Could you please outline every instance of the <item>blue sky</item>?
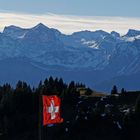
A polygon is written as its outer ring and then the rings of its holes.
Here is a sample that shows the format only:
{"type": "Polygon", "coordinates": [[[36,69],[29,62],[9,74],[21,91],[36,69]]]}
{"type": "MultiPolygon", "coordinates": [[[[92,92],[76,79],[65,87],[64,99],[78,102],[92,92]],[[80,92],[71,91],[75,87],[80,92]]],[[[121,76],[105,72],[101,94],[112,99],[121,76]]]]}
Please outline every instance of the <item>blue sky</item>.
{"type": "Polygon", "coordinates": [[[51,12],[49,13],[62,14],[78,15],[103,16],[114,16],[136,17],[140,17],[140,0],[0,0],[0,9],[3,10],[13,11],[31,13],[35,13],[39,14],[46,13],[51,12]]]}
{"type": "Polygon", "coordinates": [[[83,30],[89,30],[93,31],[98,30],[104,30],[108,32],[115,30],[124,35],[130,28],[140,30],[140,0],[0,0],[0,31],[2,32],[5,26],[14,25],[26,28],[32,27],[41,22],[45,24],[46,26],[59,29],[62,33],[70,34],[76,31],[83,30]]]}

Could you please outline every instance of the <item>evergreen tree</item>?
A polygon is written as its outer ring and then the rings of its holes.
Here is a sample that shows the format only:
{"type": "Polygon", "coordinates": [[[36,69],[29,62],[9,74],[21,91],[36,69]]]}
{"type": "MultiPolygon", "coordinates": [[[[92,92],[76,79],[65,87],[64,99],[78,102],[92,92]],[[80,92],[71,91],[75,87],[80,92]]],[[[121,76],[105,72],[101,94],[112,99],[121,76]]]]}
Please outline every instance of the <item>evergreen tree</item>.
{"type": "Polygon", "coordinates": [[[47,88],[48,83],[48,79],[46,78],[44,82],[44,84],[47,88]]]}
{"type": "Polygon", "coordinates": [[[136,102],[135,108],[135,112],[138,117],[140,117],[140,96],[139,96],[136,102]]]}
{"type": "Polygon", "coordinates": [[[116,94],[118,94],[118,91],[116,85],[114,85],[112,90],[111,91],[111,95],[116,94]]]}
{"type": "Polygon", "coordinates": [[[125,94],[126,92],[124,88],[121,89],[121,94],[125,94]]]}

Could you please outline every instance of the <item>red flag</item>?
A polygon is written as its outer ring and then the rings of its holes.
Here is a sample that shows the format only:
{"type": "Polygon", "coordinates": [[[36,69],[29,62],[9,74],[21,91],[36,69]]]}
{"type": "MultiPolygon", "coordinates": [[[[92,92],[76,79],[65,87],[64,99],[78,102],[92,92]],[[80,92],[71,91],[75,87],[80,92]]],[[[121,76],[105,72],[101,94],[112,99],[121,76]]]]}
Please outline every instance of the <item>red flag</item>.
{"type": "Polygon", "coordinates": [[[60,107],[61,101],[59,97],[54,95],[52,96],[47,96],[43,95],[43,125],[58,123],[59,123],[63,122],[63,118],[61,118],[60,113],[60,107]]]}

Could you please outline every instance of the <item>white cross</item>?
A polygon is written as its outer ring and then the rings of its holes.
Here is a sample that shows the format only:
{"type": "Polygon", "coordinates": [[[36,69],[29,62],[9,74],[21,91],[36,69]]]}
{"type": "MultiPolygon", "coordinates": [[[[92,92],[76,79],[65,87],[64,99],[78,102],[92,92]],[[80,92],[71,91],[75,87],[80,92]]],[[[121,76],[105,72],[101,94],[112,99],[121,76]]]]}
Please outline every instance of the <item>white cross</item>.
{"type": "Polygon", "coordinates": [[[48,106],[48,111],[51,115],[51,118],[52,120],[56,118],[56,114],[55,113],[59,112],[59,106],[55,106],[54,104],[54,100],[51,100],[51,103],[49,108],[48,106]]]}

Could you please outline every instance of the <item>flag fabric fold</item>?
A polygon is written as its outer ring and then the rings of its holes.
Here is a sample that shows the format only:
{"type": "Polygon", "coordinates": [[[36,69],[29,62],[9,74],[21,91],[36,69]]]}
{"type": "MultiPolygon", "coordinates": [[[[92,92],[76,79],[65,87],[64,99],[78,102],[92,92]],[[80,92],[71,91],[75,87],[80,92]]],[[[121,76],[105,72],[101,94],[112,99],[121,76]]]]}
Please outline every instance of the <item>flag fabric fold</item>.
{"type": "Polygon", "coordinates": [[[54,95],[50,96],[43,95],[42,97],[43,101],[43,125],[53,124],[57,123],[61,123],[63,122],[63,118],[61,118],[60,110],[61,100],[58,96],[54,95]]]}

